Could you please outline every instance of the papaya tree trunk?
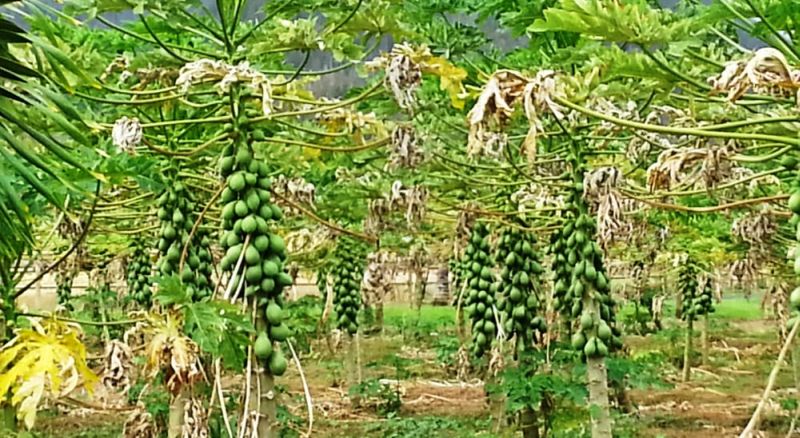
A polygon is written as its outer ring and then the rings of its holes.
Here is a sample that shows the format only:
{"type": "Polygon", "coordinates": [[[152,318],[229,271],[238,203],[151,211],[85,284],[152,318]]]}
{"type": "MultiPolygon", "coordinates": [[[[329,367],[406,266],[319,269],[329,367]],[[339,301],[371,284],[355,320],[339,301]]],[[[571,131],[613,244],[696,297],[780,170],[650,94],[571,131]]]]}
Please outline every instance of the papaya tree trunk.
{"type": "Polygon", "coordinates": [[[707,313],[704,316],[703,323],[701,331],[702,359],[702,365],[708,365],[709,341],[708,337],[709,325],[709,317],[707,313]]]}
{"type": "MultiPolygon", "coordinates": [[[[800,347],[795,346],[792,350],[792,370],[796,393],[800,395],[800,347]]],[[[800,406],[795,408],[795,410],[786,437],[790,437],[793,435],[796,428],[798,418],[800,415],[800,406]]]]}
{"type": "Polygon", "coordinates": [[[188,396],[186,389],[181,389],[180,392],[172,397],[170,402],[168,424],[168,438],[180,438],[182,435],[182,428],[184,423],[185,409],[186,403],[188,396]]]}
{"type": "MultiPolygon", "coordinates": [[[[259,419],[257,428],[258,438],[274,438],[278,436],[278,432],[274,429],[277,419],[277,407],[273,376],[265,370],[258,370],[255,363],[253,370],[253,387],[251,387],[250,412],[259,412],[259,419]],[[258,394],[260,388],[260,405],[258,394]]],[[[252,358],[256,362],[259,360],[252,358]]]]}
{"type": "Polygon", "coordinates": [[[350,397],[351,403],[354,408],[359,408],[361,401],[360,392],[351,390],[355,388],[361,383],[359,380],[358,362],[357,358],[358,350],[356,341],[354,336],[347,334],[347,353],[345,356],[345,363],[347,383],[347,387],[350,391],[350,397]]]}
{"type": "MultiPolygon", "coordinates": [[[[277,396],[274,386],[274,378],[269,371],[267,364],[252,355],[250,376],[251,382],[248,407],[248,412],[258,412],[258,423],[256,428],[259,438],[276,438],[278,434],[274,427],[277,421],[277,396]]],[[[258,332],[268,329],[268,325],[263,312],[257,312],[255,326],[258,332]]],[[[277,345],[273,347],[277,349],[277,345]]]]}
{"type": "Polygon", "coordinates": [[[456,302],[456,332],[460,345],[463,346],[467,340],[463,305],[464,295],[466,291],[467,284],[465,282],[459,290],[458,295],[456,302]]]}
{"type": "Polygon", "coordinates": [[[537,413],[535,409],[529,405],[522,410],[520,414],[520,428],[522,432],[523,438],[540,438],[538,423],[537,413]]]}
{"type": "Polygon", "coordinates": [[[612,438],[612,424],[610,414],[607,371],[604,357],[587,357],[587,370],[589,397],[589,406],[591,418],[592,438],[612,438]]]}
{"type": "Polygon", "coordinates": [[[415,297],[414,280],[412,271],[409,266],[407,273],[407,284],[408,301],[412,306],[416,305],[415,297]]]}
{"type": "Polygon", "coordinates": [[[539,408],[539,416],[542,420],[542,437],[546,437],[549,436],[552,429],[553,418],[555,417],[554,410],[555,412],[555,404],[552,393],[545,391],[542,394],[542,399],[539,408]]]}
{"type": "Polygon", "coordinates": [[[104,300],[100,300],[98,304],[101,321],[103,323],[102,330],[104,343],[109,343],[111,339],[110,333],[107,322],[108,322],[106,307],[103,301],[104,300]]]}
{"type": "Polygon", "coordinates": [[[692,348],[693,326],[693,322],[692,318],[687,318],[687,326],[686,330],[685,343],[683,363],[682,378],[682,382],[688,382],[690,379],[691,363],[692,348]]]}
{"type": "Polygon", "coordinates": [[[376,303],[375,308],[375,324],[381,332],[383,332],[384,326],[384,307],[383,298],[376,303]]]}
{"type": "Polygon", "coordinates": [[[426,280],[424,277],[425,273],[420,270],[415,270],[414,275],[413,286],[413,290],[414,296],[415,308],[417,312],[418,321],[421,315],[421,308],[425,297],[426,287],[426,280]]]}

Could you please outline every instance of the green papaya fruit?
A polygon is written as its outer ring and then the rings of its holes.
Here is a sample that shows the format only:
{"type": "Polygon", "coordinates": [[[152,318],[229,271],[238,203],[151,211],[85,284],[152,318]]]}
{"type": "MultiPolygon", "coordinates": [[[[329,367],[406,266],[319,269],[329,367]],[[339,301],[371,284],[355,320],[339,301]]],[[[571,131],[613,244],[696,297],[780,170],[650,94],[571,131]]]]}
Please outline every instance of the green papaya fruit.
{"type": "Polygon", "coordinates": [[[796,214],[800,214],[800,190],[795,190],[790,197],[788,201],[788,206],[789,210],[796,214]]]}
{"type": "Polygon", "coordinates": [[[270,327],[269,332],[271,338],[278,342],[282,342],[286,340],[290,335],[290,331],[288,327],[285,323],[281,323],[278,325],[274,325],[270,327]]]}
{"type": "Polygon", "coordinates": [[[270,204],[262,204],[259,208],[258,212],[259,216],[265,220],[268,220],[272,219],[273,215],[273,211],[270,204]]]}
{"type": "Polygon", "coordinates": [[[254,215],[249,215],[243,219],[242,218],[242,223],[241,227],[243,232],[249,234],[254,233],[257,228],[257,223],[256,219],[254,215]]]}
{"type": "Polygon", "coordinates": [[[604,341],[608,341],[612,336],[612,332],[610,328],[606,322],[605,321],[601,321],[599,325],[597,334],[599,339],[604,341]]]}
{"type": "Polygon", "coordinates": [[[592,338],[588,339],[583,349],[584,355],[588,357],[594,357],[597,353],[597,342],[596,338],[592,337],[592,338]]]}
{"type": "Polygon", "coordinates": [[[594,324],[594,319],[592,315],[588,312],[585,312],[581,315],[580,320],[580,326],[583,331],[588,330],[592,328],[594,324]]]}
{"type": "Polygon", "coordinates": [[[282,376],[285,372],[287,368],[288,364],[286,359],[280,351],[275,351],[270,357],[269,364],[268,366],[271,374],[275,376],[282,376]]]}
{"type": "Polygon", "coordinates": [[[601,357],[603,357],[608,356],[609,352],[608,348],[602,340],[598,339],[596,341],[597,351],[597,355],[601,357]]]}
{"type": "Polygon", "coordinates": [[[790,295],[790,303],[793,309],[800,309],[800,287],[794,289],[790,295]]]}
{"type": "Polygon", "coordinates": [[[239,168],[246,168],[252,161],[253,157],[251,153],[247,147],[239,147],[236,153],[235,158],[236,163],[239,168]]]}
{"type": "Polygon", "coordinates": [[[261,257],[258,250],[252,245],[248,245],[248,246],[245,252],[245,261],[249,267],[261,263],[261,257]]]}
{"type": "Polygon", "coordinates": [[[275,220],[281,220],[283,217],[283,211],[277,205],[273,204],[270,206],[272,210],[272,218],[275,220]]]}
{"type": "Polygon", "coordinates": [[[572,348],[576,350],[582,350],[586,344],[586,337],[582,332],[578,331],[572,335],[571,342],[572,348]]]}
{"type": "Polygon", "coordinates": [[[253,245],[258,251],[263,253],[268,250],[270,243],[269,238],[264,235],[258,235],[253,241],[253,245]]]}
{"type": "Polygon", "coordinates": [[[272,345],[272,341],[268,338],[267,333],[262,331],[259,334],[256,339],[253,347],[255,356],[261,360],[265,360],[270,357],[273,351],[272,345]]]}
{"type": "Polygon", "coordinates": [[[256,264],[248,267],[245,272],[245,278],[248,284],[259,284],[262,278],[262,271],[260,265],[256,264]]]}
{"type": "Polygon", "coordinates": [[[266,309],[266,317],[268,321],[272,325],[280,325],[283,321],[283,312],[281,308],[278,304],[271,300],[266,309]]]}
{"type": "Polygon", "coordinates": [[[278,254],[283,253],[286,249],[284,241],[279,235],[275,234],[269,234],[270,246],[270,250],[278,254]]]}
{"type": "Polygon", "coordinates": [[[231,175],[228,180],[228,186],[232,191],[236,192],[240,192],[245,188],[246,184],[245,177],[240,171],[231,175]]]}

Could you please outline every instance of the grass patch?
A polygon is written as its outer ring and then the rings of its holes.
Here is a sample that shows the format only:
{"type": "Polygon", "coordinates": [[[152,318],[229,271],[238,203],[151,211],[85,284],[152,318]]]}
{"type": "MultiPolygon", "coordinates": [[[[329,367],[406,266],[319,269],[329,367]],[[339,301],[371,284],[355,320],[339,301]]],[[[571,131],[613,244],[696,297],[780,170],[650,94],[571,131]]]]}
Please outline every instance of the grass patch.
{"type": "Polygon", "coordinates": [[[396,304],[392,304],[384,306],[384,320],[386,325],[393,326],[402,326],[418,321],[429,325],[433,323],[444,325],[451,325],[455,323],[455,308],[450,306],[441,306],[423,305],[418,316],[416,309],[408,305],[396,304]]]}
{"type": "Polygon", "coordinates": [[[763,314],[760,308],[760,296],[753,295],[748,300],[743,297],[733,297],[723,298],[722,302],[716,306],[716,312],[710,316],[715,319],[720,319],[742,321],[746,321],[763,319],[763,314]]]}

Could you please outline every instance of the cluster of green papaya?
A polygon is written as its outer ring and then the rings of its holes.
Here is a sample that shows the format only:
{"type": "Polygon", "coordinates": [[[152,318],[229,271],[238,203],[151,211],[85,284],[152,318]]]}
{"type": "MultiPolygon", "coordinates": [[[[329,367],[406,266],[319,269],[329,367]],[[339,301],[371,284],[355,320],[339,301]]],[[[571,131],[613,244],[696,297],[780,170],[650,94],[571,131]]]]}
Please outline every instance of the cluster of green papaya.
{"type": "Polygon", "coordinates": [[[714,313],[715,309],[713,305],[713,284],[711,278],[707,276],[699,293],[689,304],[688,311],[694,317],[701,315],[706,315],[712,313],[714,313]]]}
{"type": "Polygon", "coordinates": [[[552,257],[551,268],[554,274],[553,304],[555,310],[564,315],[569,315],[571,310],[571,303],[566,297],[568,286],[571,282],[573,266],[568,263],[567,257],[566,244],[567,240],[563,234],[563,229],[559,229],[551,234],[550,242],[547,251],[552,257]]]}
{"type": "Polygon", "coordinates": [[[60,305],[69,310],[72,310],[71,300],[72,288],[75,276],[74,272],[67,271],[56,273],[56,292],[59,305],[60,305]]]}
{"type": "Polygon", "coordinates": [[[254,322],[258,332],[253,346],[255,356],[266,363],[271,375],[282,376],[287,367],[287,361],[280,349],[274,347],[274,342],[284,342],[290,335],[290,330],[284,320],[285,315],[282,293],[283,288],[291,285],[293,281],[285,270],[286,246],[282,238],[271,231],[268,221],[282,219],[282,210],[271,202],[269,172],[266,164],[255,159],[249,144],[243,142],[225,148],[219,163],[221,175],[225,178],[226,185],[221,194],[223,205],[221,216],[223,231],[219,241],[226,252],[220,263],[221,270],[230,273],[234,294],[242,290],[246,298],[255,301],[260,313],[254,322]]]}
{"type": "Polygon", "coordinates": [[[323,303],[327,303],[327,286],[328,266],[322,266],[317,270],[316,277],[316,285],[320,294],[323,303]]]}
{"type": "MultiPolygon", "coordinates": [[[[794,182],[791,195],[788,201],[788,207],[792,214],[789,223],[794,229],[796,233],[795,236],[797,241],[800,242],[800,172],[794,182]]],[[[796,287],[791,293],[789,299],[790,303],[790,317],[787,323],[787,328],[791,329],[794,325],[797,319],[800,318],[800,287],[796,287]]],[[[795,249],[793,264],[793,268],[796,275],[800,276],[800,244],[795,249]]],[[[791,157],[784,158],[784,166],[794,171],[797,166],[797,160],[791,157]]]]}
{"type": "Polygon", "coordinates": [[[207,237],[204,249],[197,238],[189,245],[183,270],[179,272],[183,248],[187,245],[189,235],[194,224],[196,205],[191,194],[182,183],[177,182],[168,188],[158,199],[158,217],[161,224],[158,245],[159,254],[158,269],[162,275],[171,275],[178,274],[183,282],[187,287],[187,291],[195,301],[210,296],[212,290],[211,273],[213,268],[210,262],[201,263],[201,259],[208,260],[210,256],[207,237]]]}
{"type": "Polygon", "coordinates": [[[190,255],[187,260],[189,267],[197,271],[197,275],[195,279],[195,286],[200,291],[199,295],[203,297],[212,295],[214,288],[212,281],[214,263],[211,245],[211,238],[209,230],[203,227],[198,227],[194,236],[193,244],[196,249],[195,258],[190,255]]]}
{"type": "Polygon", "coordinates": [[[789,302],[790,300],[790,316],[787,321],[786,326],[787,330],[791,330],[799,317],[800,319],[800,285],[790,293],[789,302]]]}
{"type": "Polygon", "coordinates": [[[616,326],[615,303],[610,294],[610,284],[603,261],[603,252],[595,239],[597,228],[595,219],[589,215],[586,204],[582,196],[583,192],[582,175],[578,172],[571,192],[567,199],[567,204],[571,206],[570,217],[561,231],[564,245],[560,253],[569,268],[569,282],[564,284],[562,278],[557,278],[555,290],[563,291],[561,306],[573,318],[578,318],[578,326],[572,337],[572,347],[583,352],[586,357],[605,357],[611,351],[622,347],[621,333],[616,326]]]}
{"type": "MultiPolygon", "coordinates": [[[[453,255],[448,262],[448,267],[451,278],[451,284],[454,289],[454,294],[456,298],[462,289],[464,284],[464,280],[467,276],[468,272],[470,268],[464,257],[460,257],[453,255]]],[[[457,299],[453,302],[456,304],[457,299]]]]}
{"type": "Polygon", "coordinates": [[[366,249],[362,243],[346,236],[340,236],[337,240],[337,244],[333,255],[335,263],[329,271],[333,276],[334,309],[337,316],[336,326],[338,330],[346,331],[352,336],[358,331],[358,322],[357,317],[362,304],[361,287],[361,282],[366,262],[366,249]]]}
{"type": "Polygon", "coordinates": [[[694,311],[694,302],[699,296],[699,287],[698,278],[699,268],[696,262],[691,256],[687,256],[687,258],[680,264],[677,282],[677,288],[680,293],[683,306],[681,316],[682,319],[690,318],[694,320],[697,314],[694,311]]]}
{"type": "Polygon", "coordinates": [[[491,348],[492,340],[496,337],[497,329],[496,324],[499,320],[494,311],[495,304],[495,296],[500,286],[495,280],[495,276],[493,272],[493,262],[490,256],[489,230],[483,223],[477,223],[473,228],[468,244],[465,248],[462,263],[470,268],[464,274],[463,280],[467,286],[464,297],[465,313],[470,319],[472,324],[472,354],[478,358],[491,348]]]}
{"type": "Polygon", "coordinates": [[[498,300],[498,308],[501,313],[505,331],[510,336],[516,336],[518,352],[528,347],[534,338],[535,331],[542,332],[546,330],[546,320],[537,314],[542,308],[539,295],[540,282],[539,277],[544,272],[535,249],[536,239],[532,233],[523,231],[513,227],[508,227],[503,230],[497,246],[496,258],[498,263],[502,268],[500,276],[500,290],[501,296],[498,300]]]}
{"type": "Polygon", "coordinates": [[[129,297],[137,303],[145,307],[149,307],[151,303],[151,283],[152,265],[149,251],[144,239],[136,239],[131,246],[131,252],[126,269],[126,277],[129,297]]]}

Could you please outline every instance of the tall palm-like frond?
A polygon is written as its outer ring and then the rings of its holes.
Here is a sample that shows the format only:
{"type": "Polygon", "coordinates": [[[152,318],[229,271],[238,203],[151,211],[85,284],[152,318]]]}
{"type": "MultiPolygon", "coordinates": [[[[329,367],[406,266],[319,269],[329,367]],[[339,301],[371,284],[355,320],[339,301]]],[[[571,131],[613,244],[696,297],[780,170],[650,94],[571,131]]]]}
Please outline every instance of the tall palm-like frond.
{"type": "MultiPolygon", "coordinates": [[[[57,130],[67,133],[70,141],[88,143],[73,123],[76,113],[66,108],[67,101],[41,84],[42,75],[15,56],[11,49],[14,44],[27,45],[27,48],[44,52],[44,57],[51,65],[68,58],[57,53],[53,47],[39,44],[31,40],[23,29],[4,16],[0,16],[0,231],[0,291],[7,292],[13,285],[11,270],[14,263],[33,247],[34,241],[31,225],[33,212],[42,210],[32,208],[32,203],[37,203],[41,200],[58,208],[62,208],[61,190],[53,189],[66,180],[61,175],[61,169],[66,166],[85,170],[61,137],[36,127],[32,120],[44,120],[57,130]]],[[[0,7],[16,1],[0,0],[0,7]]]]}

